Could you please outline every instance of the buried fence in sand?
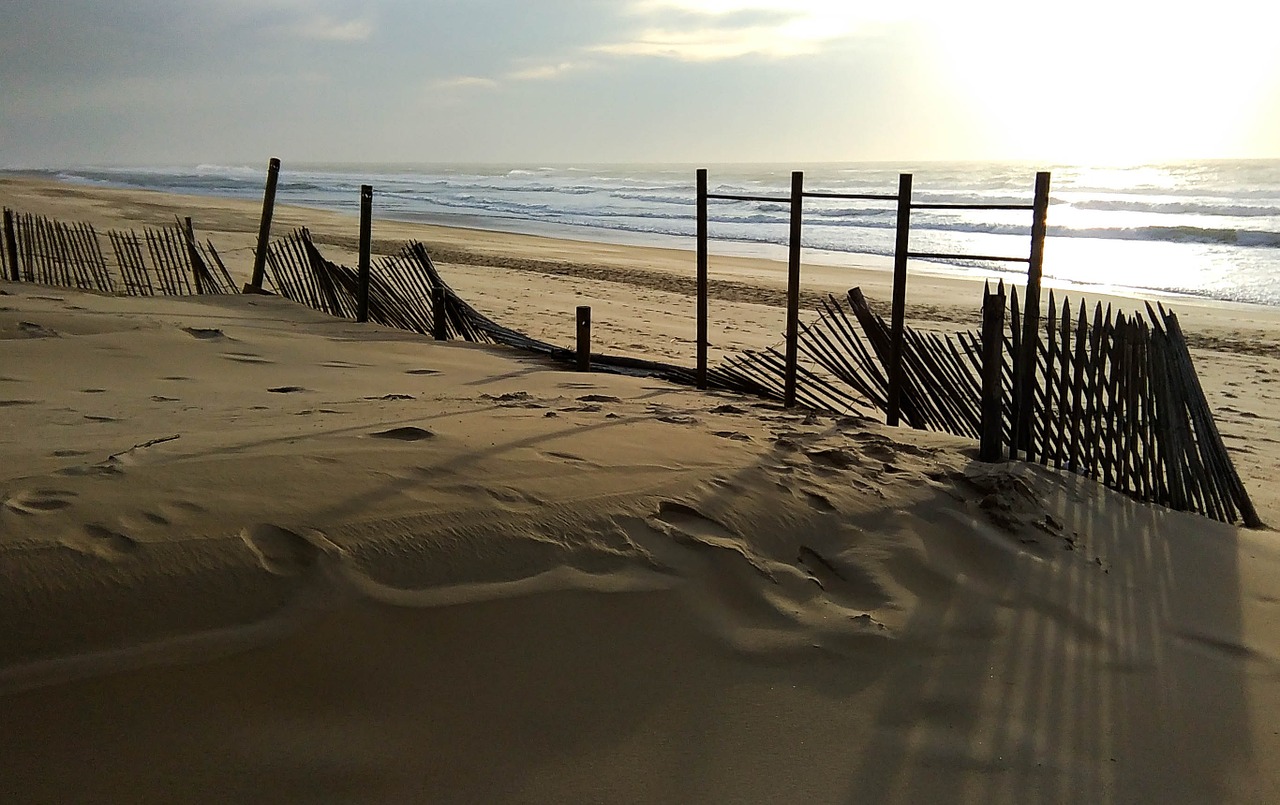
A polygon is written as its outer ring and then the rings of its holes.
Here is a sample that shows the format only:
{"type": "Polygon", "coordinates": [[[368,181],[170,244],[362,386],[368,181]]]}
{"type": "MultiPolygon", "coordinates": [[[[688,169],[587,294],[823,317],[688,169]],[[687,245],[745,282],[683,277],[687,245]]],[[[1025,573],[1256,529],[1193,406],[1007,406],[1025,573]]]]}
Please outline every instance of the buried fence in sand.
{"type": "MultiPolygon", "coordinates": [[[[576,350],[544,342],[493,321],[460,298],[444,281],[423,244],[414,242],[371,266],[368,256],[368,228],[362,224],[361,267],[352,268],[326,260],[304,228],[255,250],[254,282],[244,290],[274,293],[333,316],[377,323],[434,337],[504,345],[540,354],[559,362],[659,377],[674,382],[762,396],[841,414],[862,403],[885,411],[887,420],[981,440],[983,461],[1017,457],[1088,476],[1135,498],[1227,522],[1261,525],[1214,423],[1175,315],[1148,307],[1149,321],[1096,307],[1091,323],[1081,302],[1073,319],[1069,301],[1059,311],[1051,291],[1045,322],[1021,320],[1015,288],[1006,313],[1004,288],[983,294],[984,331],[953,334],[921,333],[902,324],[899,312],[891,326],[874,313],[858,288],[843,301],[830,296],[814,322],[789,329],[785,344],[724,357],[718,366],[707,366],[701,350],[697,369],[633,357],[591,353],[581,340],[576,350]]],[[[94,229],[5,211],[0,262],[4,278],[131,296],[235,293],[235,284],[212,243],[199,244],[188,219],[171,229],[107,233],[115,263],[112,271],[94,229]]],[[[705,281],[699,281],[700,312],[705,311],[705,281]]],[[[700,348],[705,339],[705,313],[700,318],[700,348]]]]}

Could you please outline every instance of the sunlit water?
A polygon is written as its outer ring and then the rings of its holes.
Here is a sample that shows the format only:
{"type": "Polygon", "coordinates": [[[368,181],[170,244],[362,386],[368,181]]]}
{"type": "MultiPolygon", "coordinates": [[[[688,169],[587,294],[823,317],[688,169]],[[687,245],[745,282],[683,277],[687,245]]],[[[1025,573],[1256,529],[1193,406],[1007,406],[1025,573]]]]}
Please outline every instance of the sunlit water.
{"type": "MultiPolygon", "coordinates": [[[[889,195],[896,191],[899,172],[912,172],[915,202],[1030,203],[1037,167],[1053,172],[1045,273],[1049,284],[1157,291],[1280,306],[1280,160],[1193,162],[1120,168],[963,163],[709,166],[711,193],[786,196],[792,168],[805,168],[805,190],[889,195]]],[[[280,202],[357,212],[359,185],[374,185],[376,216],[543,233],[591,240],[646,243],[692,249],[695,226],[695,166],[650,165],[522,166],[499,165],[411,166],[286,166],[280,176],[280,202]]],[[[893,203],[808,199],[803,207],[805,259],[838,264],[866,264],[866,255],[892,255],[896,215],[893,203]]],[[[912,217],[912,251],[1023,256],[1029,251],[1030,212],[1021,211],[914,211],[912,217]]],[[[196,168],[83,168],[46,171],[48,175],[71,181],[246,198],[261,198],[266,167],[202,165],[196,168]]],[[[713,251],[781,257],[789,233],[787,203],[712,201],[709,211],[713,251]]],[[[1026,270],[1019,264],[917,263],[916,270],[1014,276],[1026,270]]]]}

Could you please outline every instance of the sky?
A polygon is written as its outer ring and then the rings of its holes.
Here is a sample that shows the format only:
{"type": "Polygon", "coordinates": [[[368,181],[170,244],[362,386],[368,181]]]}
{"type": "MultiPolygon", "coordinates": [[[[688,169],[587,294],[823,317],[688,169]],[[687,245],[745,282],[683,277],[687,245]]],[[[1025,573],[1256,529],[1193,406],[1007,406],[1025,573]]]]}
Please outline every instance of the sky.
{"type": "Polygon", "coordinates": [[[0,9],[0,167],[237,164],[259,165],[272,155],[293,162],[398,163],[770,162],[1000,160],[1112,164],[1199,158],[1280,158],[1280,4],[1249,0],[1170,3],[1088,0],[1057,3],[993,0],[365,0],[7,0],[0,9]]]}

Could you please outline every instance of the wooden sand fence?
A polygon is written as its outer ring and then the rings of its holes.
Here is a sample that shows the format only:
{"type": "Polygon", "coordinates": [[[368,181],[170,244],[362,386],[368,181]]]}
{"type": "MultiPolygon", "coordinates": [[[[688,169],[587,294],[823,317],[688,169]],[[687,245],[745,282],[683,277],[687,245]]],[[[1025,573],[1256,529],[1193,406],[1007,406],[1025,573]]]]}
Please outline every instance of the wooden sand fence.
{"type": "MultiPolygon", "coordinates": [[[[985,289],[983,331],[946,335],[903,328],[901,412],[906,425],[978,439],[982,461],[1017,457],[1094,478],[1137,499],[1252,527],[1262,525],[1213,420],[1176,315],[1160,306],[1146,308],[1146,317],[1116,312],[1097,304],[1090,315],[1086,305],[1065,299],[1060,306],[1050,290],[1047,315],[1034,340],[1035,363],[1030,372],[1023,372],[1024,332],[1015,288],[1006,299],[1003,282],[996,291],[985,289]],[[1032,390],[1025,406],[1019,392],[1024,387],[1032,390]]],[[[818,320],[802,329],[799,345],[804,355],[882,410],[888,410],[891,329],[855,287],[844,302],[831,296],[818,320]]]]}
{"type": "Polygon", "coordinates": [[[108,231],[104,238],[90,224],[70,224],[31,214],[20,214],[6,208],[3,212],[3,228],[0,232],[0,259],[5,279],[129,296],[212,294],[235,293],[235,285],[212,242],[200,243],[195,237],[190,217],[176,222],[174,227],[133,231],[108,231]]]}
{"type": "MultiPolygon", "coordinates": [[[[476,310],[446,283],[423,244],[410,241],[396,254],[379,259],[368,270],[366,321],[431,336],[437,340],[460,339],[479,343],[498,344],[542,355],[569,366],[657,377],[685,385],[695,385],[699,381],[694,370],[673,364],[634,357],[591,352],[589,341],[580,340],[573,349],[548,343],[501,324],[476,310]]],[[[264,254],[263,289],[330,315],[360,320],[361,269],[338,264],[325,258],[305,227],[270,243],[264,254]]],[[[782,399],[783,358],[776,348],[727,358],[724,365],[709,368],[708,383],[713,388],[782,399]]],[[[839,385],[806,370],[808,380],[800,394],[805,403],[816,409],[844,411],[854,402],[854,396],[839,385]]]]}

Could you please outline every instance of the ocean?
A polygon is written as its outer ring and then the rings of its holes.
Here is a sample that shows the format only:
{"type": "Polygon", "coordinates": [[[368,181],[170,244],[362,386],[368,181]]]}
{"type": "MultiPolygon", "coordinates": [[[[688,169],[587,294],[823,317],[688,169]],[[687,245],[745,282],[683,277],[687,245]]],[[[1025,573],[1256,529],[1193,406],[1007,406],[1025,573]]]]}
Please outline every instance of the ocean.
{"type": "MultiPolygon", "coordinates": [[[[1036,169],[1051,171],[1052,184],[1044,267],[1046,284],[1068,289],[1183,295],[1280,306],[1280,160],[1187,162],[1104,168],[1079,166],[976,163],[769,165],[708,165],[711,193],[787,196],[792,169],[804,169],[806,191],[892,195],[900,172],[913,173],[914,202],[1031,203],[1036,169]]],[[[599,241],[693,248],[695,225],[695,165],[293,165],[286,163],[279,178],[279,202],[357,213],[360,184],[373,184],[375,216],[599,241]]],[[[894,247],[895,210],[892,203],[806,198],[802,241],[805,261],[833,264],[887,266],[894,247]]],[[[912,212],[911,251],[1024,257],[1029,251],[1030,212],[919,210],[912,212]]],[[[266,171],[264,166],[226,166],[50,169],[41,173],[65,181],[198,194],[261,199],[266,171]]],[[[712,201],[709,210],[712,254],[740,254],[785,259],[789,209],[785,202],[712,201]]],[[[911,271],[1019,278],[1026,265],[913,260],[911,271]]]]}

